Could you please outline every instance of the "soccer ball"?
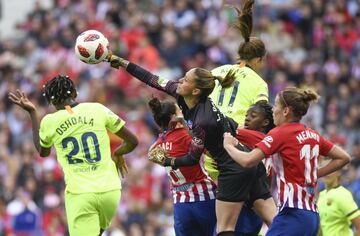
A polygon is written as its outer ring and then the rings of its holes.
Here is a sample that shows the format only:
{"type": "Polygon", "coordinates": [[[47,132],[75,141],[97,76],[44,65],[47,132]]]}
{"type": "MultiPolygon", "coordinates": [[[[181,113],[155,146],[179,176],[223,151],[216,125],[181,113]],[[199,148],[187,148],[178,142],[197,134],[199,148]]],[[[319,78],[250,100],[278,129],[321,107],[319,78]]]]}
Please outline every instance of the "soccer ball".
{"type": "Polygon", "coordinates": [[[104,60],[107,56],[109,52],[109,42],[107,38],[100,32],[96,30],[87,30],[79,35],[76,40],[75,48],[75,52],[78,58],[82,61],[88,64],[95,64],[99,63],[104,60]]]}

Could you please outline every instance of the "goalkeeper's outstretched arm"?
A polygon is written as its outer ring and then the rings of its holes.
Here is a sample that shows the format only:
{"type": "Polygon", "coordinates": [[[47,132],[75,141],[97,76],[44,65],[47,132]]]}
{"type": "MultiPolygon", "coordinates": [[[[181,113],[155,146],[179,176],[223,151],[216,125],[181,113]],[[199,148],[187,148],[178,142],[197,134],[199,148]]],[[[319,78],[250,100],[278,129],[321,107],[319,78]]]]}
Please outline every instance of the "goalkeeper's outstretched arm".
{"type": "Polygon", "coordinates": [[[172,96],[176,97],[176,89],[178,85],[178,82],[173,81],[160,78],[156,75],[155,75],[143,68],[135,64],[115,55],[114,55],[110,52],[108,57],[107,58],[113,68],[115,68],[119,69],[120,67],[124,68],[127,72],[136,78],[148,85],[152,87],[167,93],[172,96]]]}

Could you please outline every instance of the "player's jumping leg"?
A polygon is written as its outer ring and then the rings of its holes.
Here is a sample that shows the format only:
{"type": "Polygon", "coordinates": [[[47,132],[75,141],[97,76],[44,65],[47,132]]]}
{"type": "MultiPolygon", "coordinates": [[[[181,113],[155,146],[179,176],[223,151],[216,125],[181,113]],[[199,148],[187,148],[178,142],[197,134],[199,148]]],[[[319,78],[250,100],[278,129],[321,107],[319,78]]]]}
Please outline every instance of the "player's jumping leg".
{"type": "Polygon", "coordinates": [[[216,207],[217,225],[217,229],[218,235],[234,235],[235,227],[237,220],[243,206],[244,202],[227,202],[219,200],[216,200],[216,207]]]}

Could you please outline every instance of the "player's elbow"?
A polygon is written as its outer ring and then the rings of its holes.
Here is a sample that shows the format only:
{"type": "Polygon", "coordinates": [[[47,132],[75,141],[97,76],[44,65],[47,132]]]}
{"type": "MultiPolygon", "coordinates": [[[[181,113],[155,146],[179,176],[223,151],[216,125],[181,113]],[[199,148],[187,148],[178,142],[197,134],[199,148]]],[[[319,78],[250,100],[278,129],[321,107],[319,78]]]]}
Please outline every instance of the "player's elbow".
{"type": "Polygon", "coordinates": [[[38,150],[39,152],[40,157],[45,158],[43,157],[48,157],[50,155],[51,151],[51,149],[49,148],[44,148],[40,147],[39,149],[41,150],[38,150]]]}
{"type": "Polygon", "coordinates": [[[241,153],[237,153],[237,155],[230,155],[238,164],[245,168],[250,168],[255,166],[259,163],[253,158],[250,158],[247,154],[241,153]]]}
{"type": "Polygon", "coordinates": [[[340,147],[336,145],[329,151],[328,156],[332,159],[336,159],[339,164],[339,168],[341,168],[347,164],[351,161],[351,158],[349,154],[344,150],[340,147]]]}
{"type": "Polygon", "coordinates": [[[351,159],[350,155],[347,153],[346,152],[342,159],[343,163],[343,167],[344,166],[349,163],[350,163],[351,159]]]}
{"type": "Polygon", "coordinates": [[[130,146],[130,149],[133,150],[137,147],[138,143],[138,139],[134,136],[133,138],[127,141],[129,146],[130,146]]]}
{"type": "Polygon", "coordinates": [[[44,158],[49,156],[51,154],[49,153],[41,152],[39,153],[40,157],[44,158]]]}
{"type": "Polygon", "coordinates": [[[242,166],[246,168],[251,168],[257,165],[257,162],[254,161],[250,159],[246,159],[248,160],[244,160],[242,166]]]}

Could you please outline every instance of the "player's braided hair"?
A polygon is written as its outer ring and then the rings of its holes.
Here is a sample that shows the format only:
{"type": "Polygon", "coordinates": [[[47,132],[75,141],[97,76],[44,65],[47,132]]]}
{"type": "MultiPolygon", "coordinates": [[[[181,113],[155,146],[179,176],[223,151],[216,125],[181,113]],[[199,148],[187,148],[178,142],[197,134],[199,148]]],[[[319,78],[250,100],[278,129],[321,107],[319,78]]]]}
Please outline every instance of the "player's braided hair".
{"type": "Polygon", "coordinates": [[[265,119],[267,119],[269,122],[267,126],[265,128],[265,133],[267,133],[272,129],[275,127],[273,116],[272,105],[270,104],[266,101],[259,101],[251,107],[261,112],[265,119]]]}
{"type": "Polygon", "coordinates": [[[149,106],[153,114],[154,119],[158,126],[159,126],[163,129],[169,128],[168,127],[169,123],[172,117],[172,116],[176,114],[176,106],[174,102],[166,101],[162,102],[157,98],[152,98],[148,103],[149,106]]]}
{"type": "Polygon", "coordinates": [[[62,75],[58,75],[44,85],[44,92],[43,94],[49,104],[58,105],[64,103],[66,99],[70,98],[74,98],[75,94],[76,96],[76,91],[75,86],[73,82],[69,77],[70,76],[62,75]]]}

